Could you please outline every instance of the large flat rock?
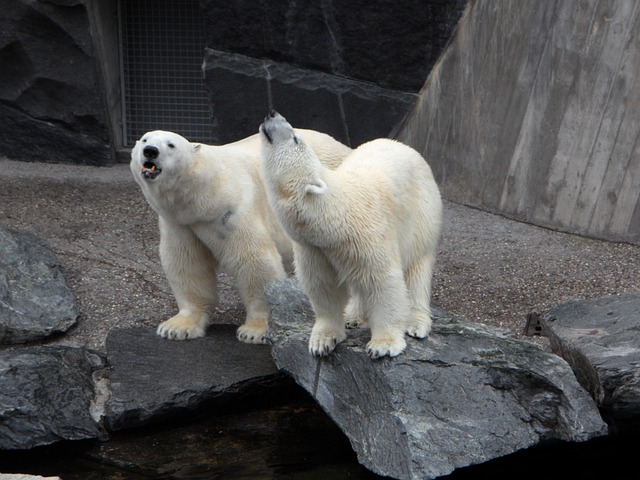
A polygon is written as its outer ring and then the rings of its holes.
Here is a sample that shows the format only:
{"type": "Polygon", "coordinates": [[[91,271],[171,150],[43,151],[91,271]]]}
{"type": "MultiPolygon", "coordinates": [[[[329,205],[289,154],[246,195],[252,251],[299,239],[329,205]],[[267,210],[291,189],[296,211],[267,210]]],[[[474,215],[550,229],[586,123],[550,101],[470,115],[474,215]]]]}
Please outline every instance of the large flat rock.
{"type": "Polygon", "coordinates": [[[271,310],[270,336],[273,343],[273,356],[278,367],[290,373],[311,394],[347,435],[362,464],[376,473],[402,479],[433,478],[447,474],[460,467],[484,462],[551,439],[580,442],[605,434],[607,430],[594,401],[578,383],[568,364],[563,360],[532,343],[518,340],[488,327],[439,314],[429,339],[420,341],[409,339],[407,350],[397,358],[372,361],[366,354],[367,330],[350,330],[348,338],[325,360],[309,355],[307,344],[313,321],[311,308],[296,279],[288,279],[270,284],[266,291],[271,310]]]}
{"type": "Polygon", "coordinates": [[[213,406],[240,402],[249,395],[259,397],[288,382],[287,376],[279,373],[271,357],[269,346],[243,344],[235,338],[235,325],[213,325],[209,329],[206,337],[185,341],[172,341],[159,337],[153,328],[133,328],[112,330],[107,339],[107,356],[110,367],[110,384],[111,396],[107,405],[106,422],[110,429],[117,430],[149,423],[169,415],[174,415],[193,410],[207,403],[213,406]]]}
{"type": "Polygon", "coordinates": [[[543,332],[549,337],[552,349],[570,363],[582,385],[589,391],[597,402],[608,422],[624,429],[633,425],[637,427],[640,423],[640,294],[627,294],[629,295],[608,297],[587,301],[571,301],[552,309],[542,317],[543,332]]]}

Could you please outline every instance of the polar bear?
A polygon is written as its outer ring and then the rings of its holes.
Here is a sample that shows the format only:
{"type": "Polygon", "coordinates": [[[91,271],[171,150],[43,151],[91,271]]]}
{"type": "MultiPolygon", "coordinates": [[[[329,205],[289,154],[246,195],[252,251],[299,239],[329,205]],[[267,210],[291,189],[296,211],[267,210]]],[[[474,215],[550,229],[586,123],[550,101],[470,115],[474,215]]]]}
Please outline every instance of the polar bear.
{"type": "MultiPolygon", "coordinates": [[[[233,276],[246,312],[245,323],[237,329],[237,339],[249,343],[264,343],[269,312],[262,290],[268,282],[286,277],[287,264],[292,262],[293,255],[291,241],[282,230],[269,207],[260,173],[260,141],[259,133],[238,142],[219,146],[192,143],[176,133],[164,131],[152,131],[143,135],[132,150],[130,166],[134,178],[159,220],[161,264],[176,300],[179,310],[177,314],[159,325],[157,333],[163,337],[174,339],[196,338],[204,335],[210,311],[218,302],[216,274],[223,269],[233,276]]],[[[350,148],[320,132],[305,130],[300,133],[313,147],[328,167],[333,169],[351,152],[350,148]]]]}
{"type": "Polygon", "coordinates": [[[418,338],[425,338],[431,330],[431,285],[442,218],[442,203],[437,185],[428,164],[415,150],[394,140],[380,139],[366,143],[356,149],[334,170],[327,169],[321,163],[311,144],[277,112],[271,112],[260,127],[262,143],[262,171],[270,204],[279,222],[293,240],[296,274],[309,297],[316,316],[309,343],[310,353],[324,357],[332,352],[338,343],[346,338],[345,323],[369,323],[372,337],[366,348],[372,358],[398,355],[406,348],[405,333],[418,338]]]}

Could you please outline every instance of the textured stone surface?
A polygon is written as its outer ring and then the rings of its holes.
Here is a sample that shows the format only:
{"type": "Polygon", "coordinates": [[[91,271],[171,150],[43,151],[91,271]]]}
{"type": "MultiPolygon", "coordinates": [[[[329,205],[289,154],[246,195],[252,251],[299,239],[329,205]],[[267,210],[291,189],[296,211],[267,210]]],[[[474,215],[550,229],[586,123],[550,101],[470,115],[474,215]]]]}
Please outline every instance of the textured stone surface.
{"type": "Polygon", "coordinates": [[[47,477],[33,475],[17,474],[0,474],[0,480],[60,480],[60,477],[51,477],[47,476],[47,477]]]}
{"type": "Polygon", "coordinates": [[[4,0],[2,6],[2,15],[0,19],[0,63],[3,67],[3,73],[0,77],[0,155],[19,160],[84,163],[96,165],[112,163],[104,105],[100,94],[99,82],[87,10],[82,0],[56,0],[44,1],[4,0]]]}
{"type": "Polygon", "coordinates": [[[416,95],[382,88],[370,83],[356,81],[321,72],[294,67],[290,65],[207,49],[204,61],[204,73],[218,127],[216,131],[222,144],[257,133],[258,127],[268,112],[275,107],[296,127],[318,130],[329,134],[338,140],[353,147],[374,138],[391,136],[409,111],[416,99],[416,95]]]}
{"type": "Polygon", "coordinates": [[[276,364],[291,374],[300,385],[306,388],[348,436],[361,463],[377,473],[403,479],[434,478],[448,473],[459,467],[484,462],[550,439],[582,441],[605,434],[608,429],[600,417],[595,403],[578,383],[566,362],[531,343],[517,340],[484,326],[441,315],[436,319],[433,332],[426,341],[409,340],[407,350],[397,358],[372,361],[365,351],[370,332],[362,330],[350,331],[347,341],[339,345],[334,353],[323,361],[308,354],[307,346],[313,315],[307,300],[296,281],[289,279],[270,284],[266,291],[271,310],[271,336],[276,364]]]}
{"type": "Polygon", "coordinates": [[[596,400],[606,418],[611,424],[623,429],[633,424],[637,427],[640,423],[640,294],[629,294],[618,297],[609,297],[588,301],[572,301],[559,306],[546,313],[542,318],[543,332],[549,337],[552,349],[570,363],[582,385],[589,391],[596,400]]]}
{"type": "Polygon", "coordinates": [[[17,233],[0,226],[0,344],[19,343],[43,339],[53,334],[66,331],[77,322],[77,314],[73,298],[60,268],[60,262],[52,251],[37,238],[27,233],[17,233]]]}
{"type": "Polygon", "coordinates": [[[100,355],[82,348],[62,347],[34,347],[13,351],[0,352],[0,450],[27,449],[66,440],[76,440],[96,438],[103,434],[99,424],[99,402],[94,377],[98,378],[105,363],[100,355]]]}
{"type": "Polygon", "coordinates": [[[466,4],[467,0],[406,0],[402,2],[391,0],[354,0],[347,2],[328,0],[313,2],[254,0],[242,0],[231,2],[202,0],[203,12],[206,19],[207,45],[212,48],[258,58],[264,58],[373,83],[391,89],[416,92],[421,88],[428,74],[450,37],[466,4]]]}
{"type": "Polygon", "coordinates": [[[238,341],[235,335],[236,325],[212,325],[206,337],[185,341],[172,341],[159,337],[152,328],[137,328],[114,330],[107,337],[107,355],[110,368],[110,383],[111,395],[107,405],[107,424],[113,431],[149,423],[165,415],[173,415],[196,409],[206,403],[213,408],[216,404],[236,403],[251,395],[261,396],[270,390],[289,383],[288,378],[278,372],[271,358],[269,347],[245,344],[238,341]]]}

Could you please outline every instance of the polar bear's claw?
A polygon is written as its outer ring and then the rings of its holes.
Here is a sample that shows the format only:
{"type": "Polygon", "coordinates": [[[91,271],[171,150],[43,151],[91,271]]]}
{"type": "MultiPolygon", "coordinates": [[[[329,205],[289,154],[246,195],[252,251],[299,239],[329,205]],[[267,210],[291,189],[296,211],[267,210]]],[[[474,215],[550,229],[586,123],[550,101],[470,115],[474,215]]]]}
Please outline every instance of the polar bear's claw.
{"type": "Polygon", "coordinates": [[[203,337],[205,334],[205,327],[193,321],[186,317],[176,316],[158,325],[157,334],[162,337],[172,340],[182,340],[203,337]]]}
{"type": "Polygon", "coordinates": [[[257,327],[242,325],[237,330],[236,336],[238,340],[245,343],[254,344],[264,344],[269,343],[266,334],[266,327],[257,327]]]}
{"type": "Polygon", "coordinates": [[[395,338],[386,337],[382,339],[372,339],[367,345],[367,352],[372,359],[380,358],[386,356],[394,357],[397,356],[405,350],[406,346],[406,342],[403,337],[395,338]]]}
{"type": "Polygon", "coordinates": [[[313,328],[309,342],[309,352],[313,355],[322,357],[327,356],[334,351],[337,345],[346,338],[346,332],[331,329],[313,328]]]}

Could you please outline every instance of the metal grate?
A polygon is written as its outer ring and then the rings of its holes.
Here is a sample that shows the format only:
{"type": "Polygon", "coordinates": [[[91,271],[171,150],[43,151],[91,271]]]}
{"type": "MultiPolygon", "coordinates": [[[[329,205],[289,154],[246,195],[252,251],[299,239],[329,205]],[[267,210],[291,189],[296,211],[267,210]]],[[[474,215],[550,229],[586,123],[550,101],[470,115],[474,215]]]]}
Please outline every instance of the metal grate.
{"type": "Polygon", "coordinates": [[[160,129],[174,131],[195,142],[213,143],[213,123],[210,103],[205,88],[201,69],[205,44],[204,33],[204,22],[198,0],[121,0],[119,4],[122,72],[124,131],[123,137],[127,145],[131,145],[147,131],[160,129]]]}

